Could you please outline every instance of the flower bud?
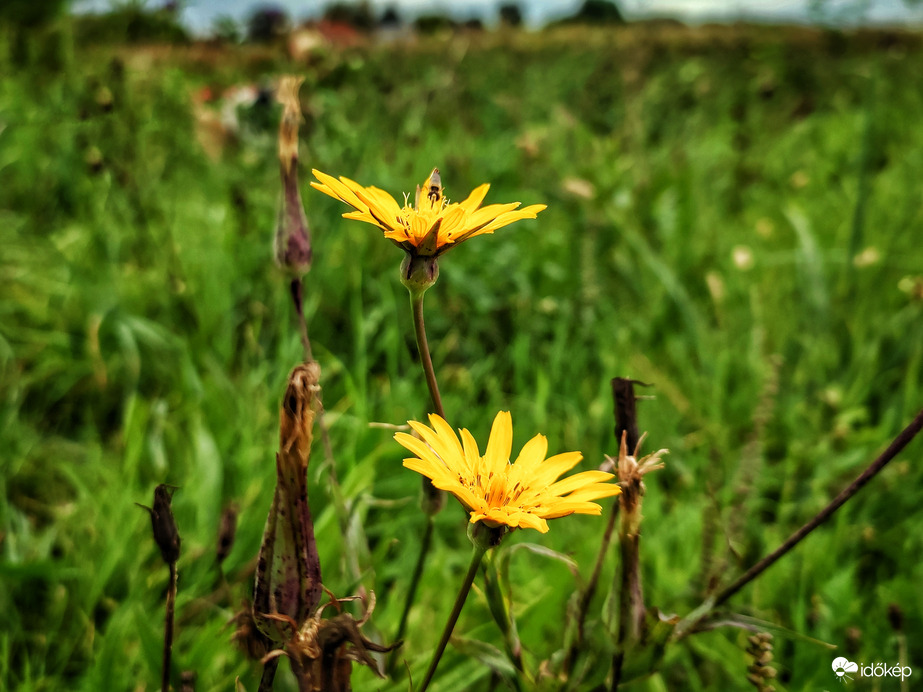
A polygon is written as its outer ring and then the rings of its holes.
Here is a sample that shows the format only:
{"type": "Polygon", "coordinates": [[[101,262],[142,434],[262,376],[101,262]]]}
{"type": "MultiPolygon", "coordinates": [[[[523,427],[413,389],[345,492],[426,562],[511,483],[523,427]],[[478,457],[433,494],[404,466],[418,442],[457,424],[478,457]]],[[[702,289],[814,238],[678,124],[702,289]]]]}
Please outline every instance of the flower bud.
{"type": "Polygon", "coordinates": [[[175,519],[171,508],[172,496],[174,489],[167,485],[162,484],[155,487],[153,509],[140,505],[150,513],[154,538],[160,550],[163,560],[168,564],[174,564],[179,558],[181,541],[175,519]]]}
{"type": "Polygon", "coordinates": [[[279,152],[282,186],[282,198],[279,208],[274,244],[275,263],[298,279],[309,270],[312,257],[309,228],[298,186],[297,170],[298,156],[298,129],[302,117],[297,93],[304,78],[287,76],[282,78],[278,91],[278,99],[283,106],[279,135],[279,152]]]}
{"type": "Polygon", "coordinates": [[[510,530],[507,525],[499,524],[492,527],[489,522],[481,521],[468,524],[467,533],[469,539],[476,548],[486,550],[493,548],[499,545],[503,538],[510,530]]]}
{"type": "Polygon", "coordinates": [[[412,295],[421,295],[437,281],[439,274],[438,262],[436,256],[426,256],[407,253],[402,261],[400,269],[402,283],[412,295]]]}

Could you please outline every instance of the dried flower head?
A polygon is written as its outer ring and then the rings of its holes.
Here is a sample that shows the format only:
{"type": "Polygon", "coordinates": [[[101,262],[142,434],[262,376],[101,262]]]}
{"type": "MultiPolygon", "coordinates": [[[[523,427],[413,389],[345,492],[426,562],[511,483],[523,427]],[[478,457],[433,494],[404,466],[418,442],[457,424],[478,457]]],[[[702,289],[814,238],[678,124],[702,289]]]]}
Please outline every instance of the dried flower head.
{"type": "Polygon", "coordinates": [[[600,471],[585,471],[561,480],[557,479],[582,460],[581,452],[567,452],[546,459],[547,441],[543,435],[535,435],[523,448],[515,462],[511,462],[512,424],[509,412],[499,412],[495,418],[484,456],[480,454],[476,441],[466,428],[461,430],[461,442],[445,420],[434,414],[429,415],[430,427],[415,421],[408,422],[423,440],[402,432],[394,438],[417,457],[405,459],[404,466],[431,479],[435,487],[451,492],[470,513],[470,523],[482,521],[489,526],[533,528],[543,533],[548,531],[547,520],[575,513],[599,515],[602,508],[592,500],[620,494],[620,487],[608,482],[614,475],[600,471]]]}
{"type": "Polygon", "coordinates": [[[254,592],[253,614],[257,627],[268,637],[277,642],[287,639],[291,633],[280,630],[282,621],[303,622],[316,611],[322,591],[321,570],[307,494],[307,472],[315,413],[313,406],[318,389],[319,367],[313,362],[296,367],[291,373],[280,411],[280,444],[276,459],[277,483],[259,554],[254,592]]]}
{"type": "Polygon", "coordinates": [[[617,460],[611,459],[608,460],[615,464],[620,483],[625,484],[635,482],[640,484],[647,473],[664,468],[664,464],[661,460],[662,456],[670,452],[666,449],[661,449],[638,460],[636,456],[648,433],[643,433],[640,438],[632,455],[628,453],[627,444],[627,437],[624,433],[620,444],[619,456],[617,460]]]}
{"type": "Polygon", "coordinates": [[[285,645],[285,649],[272,651],[263,660],[285,655],[291,659],[293,671],[299,679],[300,689],[328,692],[349,692],[352,662],[356,662],[369,667],[379,676],[383,676],[370,652],[383,653],[391,651],[400,646],[401,642],[388,646],[375,643],[362,635],[361,628],[368,620],[374,608],[375,602],[373,592],[372,599],[364,616],[359,621],[347,613],[341,613],[331,618],[322,618],[324,610],[332,603],[338,610],[342,602],[356,599],[335,599],[321,608],[299,628],[285,645]]]}

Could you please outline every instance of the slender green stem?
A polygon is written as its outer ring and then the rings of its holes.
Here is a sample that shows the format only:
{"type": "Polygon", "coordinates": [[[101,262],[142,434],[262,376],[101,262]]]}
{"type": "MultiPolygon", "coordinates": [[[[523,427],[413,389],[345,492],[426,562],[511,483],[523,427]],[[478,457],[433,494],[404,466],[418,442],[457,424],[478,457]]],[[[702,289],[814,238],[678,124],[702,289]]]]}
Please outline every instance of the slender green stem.
{"type": "MultiPolygon", "coordinates": [[[[434,521],[433,516],[427,514],[427,524],[421,544],[419,556],[413,572],[410,585],[407,594],[399,625],[394,641],[399,641],[403,639],[410,610],[414,600],[421,577],[425,560],[425,557],[429,550],[432,538],[434,527],[434,521]]],[[[392,669],[398,658],[396,650],[391,659],[392,669]]]]}
{"type": "Polygon", "coordinates": [[[423,312],[423,292],[415,292],[411,291],[410,297],[416,340],[427,384],[432,400],[435,411],[440,417],[445,418],[445,414],[440,395],[426,335],[423,312]]]}
{"type": "Polygon", "coordinates": [[[487,550],[486,546],[476,545],[469,568],[443,632],[442,636],[438,644],[419,692],[425,692],[434,675],[439,662],[450,638],[478,570],[483,557],[487,550]]]}
{"type": "Polygon", "coordinates": [[[593,570],[586,587],[580,598],[577,613],[577,631],[575,639],[567,653],[564,664],[564,671],[569,674],[584,639],[584,633],[585,623],[590,604],[596,591],[603,564],[609,549],[619,508],[619,503],[617,498],[612,507],[602,539],[600,547],[593,570]]]}

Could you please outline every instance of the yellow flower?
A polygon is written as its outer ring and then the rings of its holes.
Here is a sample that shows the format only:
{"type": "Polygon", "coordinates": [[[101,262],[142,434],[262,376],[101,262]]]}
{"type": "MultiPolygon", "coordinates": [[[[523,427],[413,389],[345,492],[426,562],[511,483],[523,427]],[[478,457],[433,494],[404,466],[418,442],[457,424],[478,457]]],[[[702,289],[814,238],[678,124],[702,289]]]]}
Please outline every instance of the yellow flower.
{"type": "Polygon", "coordinates": [[[476,441],[466,428],[461,430],[461,442],[444,418],[434,414],[429,415],[430,427],[415,421],[408,422],[423,440],[405,433],[397,433],[394,439],[417,456],[405,460],[403,465],[430,478],[436,487],[450,492],[470,511],[470,523],[481,521],[492,527],[502,526],[532,528],[544,533],[548,530],[547,520],[575,513],[599,515],[602,508],[591,500],[617,495],[622,491],[616,484],[607,483],[614,475],[600,471],[585,471],[558,481],[560,476],[574,467],[582,458],[581,452],[567,452],[546,459],[547,441],[543,435],[535,435],[523,448],[515,462],[511,463],[512,427],[510,412],[501,412],[495,417],[485,455],[481,457],[476,441]]]}
{"type": "Polygon", "coordinates": [[[376,225],[383,230],[386,237],[412,255],[426,257],[440,255],[451,247],[474,236],[493,232],[520,219],[533,218],[547,206],[539,204],[518,209],[520,203],[494,204],[479,208],[489,189],[489,184],[481,184],[461,203],[450,203],[444,196],[438,169],[434,169],[422,186],[417,188],[413,206],[406,200],[402,208],[389,193],[374,186],[365,187],[345,177],[335,178],[317,170],[312,172],[319,181],[310,183],[314,188],[353,207],[356,211],[345,213],[343,217],[376,225]]]}

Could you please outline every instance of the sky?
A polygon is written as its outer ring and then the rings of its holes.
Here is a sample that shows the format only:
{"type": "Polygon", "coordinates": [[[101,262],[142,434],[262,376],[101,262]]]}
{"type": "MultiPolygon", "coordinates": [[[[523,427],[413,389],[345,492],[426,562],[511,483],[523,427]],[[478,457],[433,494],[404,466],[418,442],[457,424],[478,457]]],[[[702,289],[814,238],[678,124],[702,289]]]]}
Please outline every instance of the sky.
{"type": "MultiPolygon", "coordinates": [[[[776,22],[813,22],[819,17],[811,8],[819,2],[810,0],[619,0],[618,4],[628,19],[656,16],[672,17],[690,23],[745,20],[776,22]]],[[[206,34],[219,16],[229,16],[238,20],[245,20],[256,5],[272,5],[284,8],[295,20],[319,16],[332,0],[184,0],[183,22],[196,33],[206,34]]],[[[923,26],[923,0],[821,0],[824,20],[830,23],[905,25],[923,26]]],[[[424,13],[448,14],[458,19],[481,18],[490,23],[496,19],[498,6],[511,0],[370,0],[370,5],[379,10],[394,5],[405,19],[424,13]]],[[[537,26],[574,13],[583,0],[512,0],[519,5],[528,24],[537,26]]],[[[75,5],[78,10],[98,11],[110,7],[114,0],[77,0],[75,5]]],[[[155,7],[162,3],[158,0],[148,0],[147,4],[155,7]]]]}

